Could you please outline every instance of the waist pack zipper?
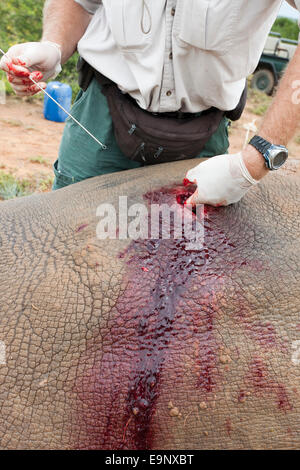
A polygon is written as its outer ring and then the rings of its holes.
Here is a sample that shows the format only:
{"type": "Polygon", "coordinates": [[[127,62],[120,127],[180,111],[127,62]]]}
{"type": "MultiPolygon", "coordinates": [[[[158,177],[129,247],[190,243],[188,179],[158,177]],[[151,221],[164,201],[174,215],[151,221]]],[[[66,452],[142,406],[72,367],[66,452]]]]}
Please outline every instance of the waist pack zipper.
{"type": "Polygon", "coordinates": [[[128,133],[131,135],[135,132],[137,127],[136,126],[135,124],[132,124],[131,128],[129,129],[128,133]]]}
{"type": "Polygon", "coordinates": [[[144,152],[145,147],[145,143],[143,142],[137,149],[132,158],[134,161],[136,156],[137,157],[140,154],[141,157],[144,162],[146,162],[146,158],[144,152]]]}
{"type": "MultiPolygon", "coordinates": [[[[136,156],[140,154],[143,161],[146,162],[147,160],[144,151],[146,145],[144,141],[143,143],[139,145],[132,158],[131,156],[130,158],[134,160],[136,156]]],[[[131,135],[135,134],[141,139],[145,138],[144,137],[143,133],[139,129],[136,124],[132,124],[128,132],[131,135]]],[[[153,156],[154,159],[158,159],[162,153],[165,149],[165,147],[159,146],[153,156]]],[[[171,145],[170,143],[170,147],[173,147],[173,151],[176,153],[178,148],[178,144],[174,138],[171,145]]],[[[149,141],[148,144],[153,147],[156,147],[157,143],[153,141],[149,141]]],[[[184,148],[183,147],[180,151],[184,153],[184,148]]],[[[186,145],[188,147],[189,143],[188,141],[186,145]]]]}
{"type": "Polygon", "coordinates": [[[164,148],[160,146],[157,151],[154,155],[155,160],[156,159],[160,156],[164,149],[164,148]]]}

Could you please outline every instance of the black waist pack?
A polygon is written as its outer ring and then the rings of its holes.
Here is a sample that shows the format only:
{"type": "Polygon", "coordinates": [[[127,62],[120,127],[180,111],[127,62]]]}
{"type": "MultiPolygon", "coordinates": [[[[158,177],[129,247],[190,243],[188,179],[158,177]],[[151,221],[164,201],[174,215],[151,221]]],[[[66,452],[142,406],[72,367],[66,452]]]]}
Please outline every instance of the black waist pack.
{"type": "Polygon", "coordinates": [[[240,118],[246,102],[245,90],[237,108],[228,114],[215,108],[211,108],[199,114],[177,112],[173,113],[153,113],[146,111],[139,107],[134,99],[120,91],[116,84],[92,68],[84,59],[80,58],[77,66],[79,74],[79,85],[85,91],[94,77],[98,81],[107,100],[114,127],[115,138],[122,152],[130,159],[145,164],[155,164],[187,159],[195,157],[201,152],[210,138],[217,130],[224,115],[233,120],[240,118]]]}

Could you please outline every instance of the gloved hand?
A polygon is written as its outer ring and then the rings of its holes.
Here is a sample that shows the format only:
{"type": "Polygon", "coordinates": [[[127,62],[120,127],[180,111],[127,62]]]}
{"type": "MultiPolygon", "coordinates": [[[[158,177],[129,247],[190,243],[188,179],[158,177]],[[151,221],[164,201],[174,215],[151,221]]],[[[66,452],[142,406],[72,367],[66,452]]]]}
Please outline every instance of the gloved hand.
{"type": "Polygon", "coordinates": [[[252,186],[258,184],[257,180],[253,179],[245,165],[242,152],[235,154],[221,155],[209,159],[187,172],[186,179],[193,183],[197,184],[197,189],[193,195],[186,201],[186,204],[208,204],[214,206],[226,206],[239,201],[252,186]]]}
{"type": "Polygon", "coordinates": [[[30,80],[29,75],[45,89],[47,79],[56,77],[61,70],[61,50],[58,44],[48,41],[42,42],[31,42],[12,46],[7,53],[7,57],[3,56],[0,62],[0,68],[7,72],[7,77],[17,95],[22,96],[31,96],[41,90],[30,80]],[[43,83],[39,81],[43,79],[43,83]]]}

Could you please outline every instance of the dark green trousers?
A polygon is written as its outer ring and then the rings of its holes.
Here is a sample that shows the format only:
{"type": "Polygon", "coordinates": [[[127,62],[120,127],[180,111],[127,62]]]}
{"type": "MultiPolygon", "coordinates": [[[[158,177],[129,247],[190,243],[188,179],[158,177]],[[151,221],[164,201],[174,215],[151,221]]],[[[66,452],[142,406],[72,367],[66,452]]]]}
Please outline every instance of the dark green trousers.
{"type": "MultiPolygon", "coordinates": [[[[114,137],[112,121],[105,96],[101,93],[101,87],[94,78],[86,92],[80,91],[72,108],[72,115],[103,143],[108,147],[105,151],[75,123],[69,118],[67,119],[60,147],[58,158],[54,165],[55,178],[53,188],[55,190],[91,177],[140,167],[142,164],[128,159],[121,151],[114,137]]],[[[210,157],[227,153],[229,145],[228,138],[228,122],[225,117],[221,122],[218,129],[208,142],[198,158],[203,157],[210,157]]]]}

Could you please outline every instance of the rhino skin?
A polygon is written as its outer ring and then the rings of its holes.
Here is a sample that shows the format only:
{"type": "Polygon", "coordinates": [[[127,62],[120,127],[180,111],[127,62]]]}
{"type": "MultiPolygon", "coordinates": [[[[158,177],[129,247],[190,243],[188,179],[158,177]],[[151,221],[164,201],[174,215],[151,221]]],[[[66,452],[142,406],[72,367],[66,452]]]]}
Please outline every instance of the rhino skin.
{"type": "Polygon", "coordinates": [[[2,449],[294,449],[300,446],[300,322],[299,318],[300,252],[299,242],[300,198],[300,177],[298,169],[271,174],[238,204],[225,208],[207,208],[204,221],[205,241],[202,251],[186,251],[181,240],[99,240],[96,235],[97,207],[105,201],[118,207],[118,195],[128,196],[129,203],[163,202],[169,205],[184,196],[186,189],[181,185],[182,175],[196,162],[186,161],[97,177],[52,193],[32,196],[0,203],[1,235],[0,279],[1,283],[0,334],[2,357],[0,368],[0,444],[2,449]]]}

